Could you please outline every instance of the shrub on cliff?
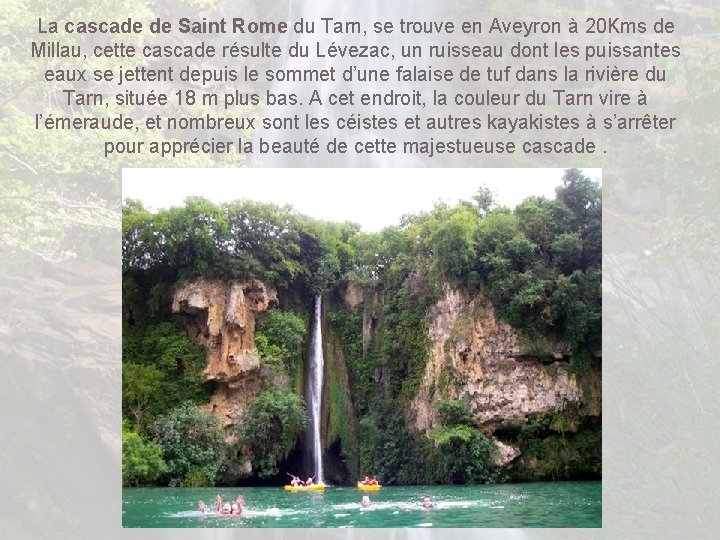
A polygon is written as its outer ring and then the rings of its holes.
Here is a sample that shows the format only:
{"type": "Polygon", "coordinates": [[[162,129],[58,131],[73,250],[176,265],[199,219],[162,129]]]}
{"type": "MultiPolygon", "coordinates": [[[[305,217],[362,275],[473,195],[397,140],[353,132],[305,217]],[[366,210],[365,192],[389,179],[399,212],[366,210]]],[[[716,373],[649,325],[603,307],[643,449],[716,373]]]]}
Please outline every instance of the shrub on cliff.
{"type": "Polygon", "coordinates": [[[442,427],[432,430],[430,436],[434,443],[436,451],[434,457],[436,476],[436,481],[442,483],[470,483],[491,482],[496,480],[499,472],[494,463],[496,451],[495,445],[478,429],[474,425],[471,413],[469,409],[467,400],[455,400],[453,401],[440,401],[437,406],[439,419],[442,427]]]}
{"type": "Polygon", "coordinates": [[[252,453],[252,462],[260,477],[266,478],[278,473],[277,462],[287,456],[293,448],[297,437],[307,426],[307,414],[302,398],[291,392],[271,388],[258,395],[251,403],[249,408],[237,428],[237,435],[248,447],[252,453]]]}
{"type": "Polygon", "coordinates": [[[132,486],[151,485],[166,469],[166,465],[163,459],[163,451],[161,446],[155,443],[147,441],[136,432],[131,429],[128,421],[124,421],[122,436],[122,486],[132,486]]]}
{"type": "Polygon", "coordinates": [[[306,332],[305,321],[291,312],[287,312],[276,309],[272,309],[263,317],[258,320],[255,338],[256,346],[261,357],[268,364],[277,365],[281,370],[286,367],[288,371],[292,371],[294,363],[300,359],[306,332]]]}
{"type": "Polygon", "coordinates": [[[213,485],[217,476],[221,461],[220,460],[224,442],[224,437],[220,420],[212,415],[204,412],[194,405],[188,402],[157,418],[150,428],[154,440],[162,446],[168,471],[162,476],[171,486],[198,485],[213,485]]]}

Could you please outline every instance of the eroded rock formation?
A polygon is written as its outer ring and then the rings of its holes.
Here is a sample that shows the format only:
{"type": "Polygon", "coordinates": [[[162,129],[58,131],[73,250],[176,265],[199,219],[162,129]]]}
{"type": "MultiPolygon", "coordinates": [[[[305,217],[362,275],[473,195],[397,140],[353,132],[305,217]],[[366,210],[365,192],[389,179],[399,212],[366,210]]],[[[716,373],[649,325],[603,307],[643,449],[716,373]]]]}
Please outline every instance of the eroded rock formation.
{"type": "MultiPolygon", "coordinates": [[[[432,354],[426,366],[421,388],[411,405],[416,429],[426,432],[438,426],[435,411],[438,400],[467,398],[477,424],[488,436],[502,429],[518,429],[529,420],[550,416],[561,411],[572,410],[583,416],[601,416],[601,386],[599,369],[591,369],[580,378],[572,370],[568,361],[560,362],[570,354],[564,343],[543,340],[532,342],[525,339],[510,326],[496,319],[493,307],[484,295],[471,296],[465,291],[453,289],[446,285],[441,298],[432,308],[429,315],[429,335],[432,341],[432,354]]],[[[504,465],[516,458],[520,452],[494,438],[499,450],[499,462],[504,465]]]]}
{"type": "Polygon", "coordinates": [[[206,366],[203,374],[206,381],[213,381],[215,390],[209,403],[206,407],[224,422],[228,439],[232,438],[231,429],[250,401],[264,389],[272,375],[268,370],[262,369],[255,345],[255,316],[277,303],[277,292],[258,280],[243,282],[208,281],[201,279],[178,287],[174,293],[172,310],[181,317],[190,336],[194,341],[205,346],[207,351],[206,366]]]}

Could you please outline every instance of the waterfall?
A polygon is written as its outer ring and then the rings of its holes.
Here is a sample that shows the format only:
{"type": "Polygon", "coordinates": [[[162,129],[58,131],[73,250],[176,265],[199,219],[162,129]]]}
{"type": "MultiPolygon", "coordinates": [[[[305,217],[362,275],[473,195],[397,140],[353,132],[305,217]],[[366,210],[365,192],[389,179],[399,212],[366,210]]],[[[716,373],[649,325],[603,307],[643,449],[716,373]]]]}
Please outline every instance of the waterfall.
{"type": "Polygon", "coordinates": [[[310,425],[312,432],[312,440],[311,445],[314,470],[314,483],[324,483],[323,473],[321,438],[320,431],[321,425],[322,386],[323,382],[323,369],[324,363],[321,322],[322,300],[319,294],[315,298],[315,310],[311,342],[310,360],[308,386],[308,407],[310,415],[310,425]]]}

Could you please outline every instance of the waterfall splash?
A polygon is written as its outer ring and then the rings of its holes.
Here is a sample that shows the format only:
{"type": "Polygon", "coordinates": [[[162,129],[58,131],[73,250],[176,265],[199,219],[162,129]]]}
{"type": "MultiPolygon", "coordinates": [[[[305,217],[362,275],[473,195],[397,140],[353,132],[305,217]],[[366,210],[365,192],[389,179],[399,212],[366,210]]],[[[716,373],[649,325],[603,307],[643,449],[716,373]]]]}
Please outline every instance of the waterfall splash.
{"type": "Polygon", "coordinates": [[[312,432],[312,453],[314,468],[314,483],[324,483],[322,460],[321,435],[320,437],[323,372],[324,361],[321,322],[322,300],[319,294],[315,298],[315,310],[311,342],[310,361],[308,387],[308,407],[310,414],[310,425],[312,432]]]}

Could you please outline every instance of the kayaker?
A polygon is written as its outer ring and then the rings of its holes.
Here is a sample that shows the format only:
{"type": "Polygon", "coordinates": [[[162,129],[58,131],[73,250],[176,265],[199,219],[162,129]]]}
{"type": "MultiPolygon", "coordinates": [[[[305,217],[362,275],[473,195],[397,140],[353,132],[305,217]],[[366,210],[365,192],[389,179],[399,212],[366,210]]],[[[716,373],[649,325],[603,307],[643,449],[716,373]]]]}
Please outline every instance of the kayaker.
{"type": "Polygon", "coordinates": [[[365,495],[366,496],[363,496],[360,504],[362,508],[365,508],[370,507],[371,503],[369,496],[365,495]]]}
{"type": "Polygon", "coordinates": [[[373,475],[372,479],[369,480],[369,485],[378,485],[378,481],[376,479],[375,475],[373,475]]]}
{"type": "Polygon", "coordinates": [[[303,481],[297,476],[293,476],[291,481],[290,484],[290,485],[294,486],[298,486],[303,485],[303,481]]]}
{"type": "Polygon", "coordinates": [[[313,477],[311,476],[306,480],[304,484],[305,486],[309,486],[313,485],[313,477]]]}
{"type": "Polygon", "coordinates": [[[361,482],[360,483],[364,485],[370,485],[370,478],[367,476],[365,476],[365,479],[361,482]]]}

